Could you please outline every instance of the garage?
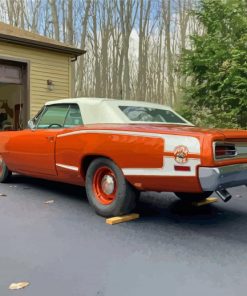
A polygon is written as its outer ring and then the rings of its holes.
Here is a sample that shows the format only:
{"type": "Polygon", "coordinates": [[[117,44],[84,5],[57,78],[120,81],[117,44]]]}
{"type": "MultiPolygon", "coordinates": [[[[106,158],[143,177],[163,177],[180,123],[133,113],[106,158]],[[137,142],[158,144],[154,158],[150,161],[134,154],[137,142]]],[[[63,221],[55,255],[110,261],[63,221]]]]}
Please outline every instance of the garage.
{"type": "Polygon", "coordinates": [[[72,65],[80,55],[84,54],[86,51],[82,50],[35,33],[31,32],[0,22],[0,130],[18,130],[26,127],[28,120],[34,116],[47,101],[73,97],[74,84],[72,70],[72,65]]]}

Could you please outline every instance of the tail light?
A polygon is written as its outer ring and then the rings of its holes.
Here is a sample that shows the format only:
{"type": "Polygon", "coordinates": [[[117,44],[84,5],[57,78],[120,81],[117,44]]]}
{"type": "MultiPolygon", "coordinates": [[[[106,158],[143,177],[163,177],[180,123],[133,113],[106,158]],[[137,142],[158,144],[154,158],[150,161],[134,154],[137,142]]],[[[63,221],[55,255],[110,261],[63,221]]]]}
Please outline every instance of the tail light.
{"type": "Polygon", "coordinates": [[[215,155],[215,159],[223,159],[235,157],[237,154],[236,148],[234,144],[222,143],[215,143],[215,147],[214,151],[215,155]]]}

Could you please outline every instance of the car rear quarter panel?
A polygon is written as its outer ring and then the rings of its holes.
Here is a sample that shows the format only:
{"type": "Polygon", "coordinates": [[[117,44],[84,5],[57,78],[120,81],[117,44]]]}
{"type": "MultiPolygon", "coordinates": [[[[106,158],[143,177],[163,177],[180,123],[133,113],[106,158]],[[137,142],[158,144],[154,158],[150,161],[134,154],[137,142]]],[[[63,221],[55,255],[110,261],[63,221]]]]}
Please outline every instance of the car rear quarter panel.
{"type": "MultiPolygon", "coordinates": [[[[79,170],[71,171],[59,166],[57,168],[58,174],[62,179],[71,178],[70,183],[77,182],[83,185],[85,181],[85,172],[82,165],[85,158],[91,155],[96,156],[101,156],[106,157],[112,160],[121,168],[136,169],[134,168],[155,169],[162,169],[164,164],[164,157],[174,157],[172,152],[167,152],[165,147],[171,145],[157,135],[153,137],[151,133],[148,137],[128,134],[122,135],[117,132],[115,134],[93,133],[82,133],[67,135],[59,135],[56,144],[56,163],[71,166],[79,170]]],[[[126,176],[127,180],[136,187],[141,190],[170,191],[185,191],[202,192],[196,175],[192,176],[175,176],[137,175],[132,176],[131,174],[126,176]]],[[[199,138],[195,138],[195,141],[198,141],[198,148],[200,152],[201,143],[199,138]]],[[[197,157],[198,163],[200,159],[200,154],[195,155],[191,153],[191,157],[197,157]]]]}
{"type": "MultiPolygon", "coordinates": [[[[56,149],[56,163],[79,167],[79,171],[84,180],[85,172],[82,171],[82,163],[85,158],[91,155],[96,155],[106,157],[114,161],[120,168],[125,167],[133,168],[138,167],[144,167],[148,168],[157,167],[162,167],[163,159],[163,153],[164,145],[162,139],[156,138],[150,138],[148,141],[146,137],[111,134],[81,134],[77,135],[67,136],[57,138],[56,149]]],[[[63,169],[59,167],[57,169],[60,176],[68,173],[63,169]]]]}

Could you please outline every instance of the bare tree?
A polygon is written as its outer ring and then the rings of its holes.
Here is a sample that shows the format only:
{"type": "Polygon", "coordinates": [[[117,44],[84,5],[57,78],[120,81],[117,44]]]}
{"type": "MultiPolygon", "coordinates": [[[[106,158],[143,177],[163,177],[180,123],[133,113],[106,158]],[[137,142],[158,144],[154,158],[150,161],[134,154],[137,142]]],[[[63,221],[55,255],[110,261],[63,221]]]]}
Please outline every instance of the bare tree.
{"type": "Polygon", "coordinates": [[[54,39],[58,40],[59,42],[60,38],[59,24],[58,17],[58,13],[56,0],[49,0],[49,2],[51,9],[52,20],[54,32],[54,39]]]}
{"type": "Polygon", "coordinates": [[[147,72],[148,52],[148,48],[149,44],[148,39],[149,38],[148,33],[149,22],[151,9],[151,2],[150,0],[146,1],[146,6],[143,0],[140,0],[139,7],[139,46],[138,67],[138,72],[137,93],[137,99],[145,99],[146,97],[146,86],[147,72]]]}
{"type": "Polygon", "coordinates": [[[187,35],[193,32],[203,32],[203,29],[188,12],[199,0],[83,0],[3,0],[0,3],[0,19],[13,25],[21,28],[42,34],[46,36],[87,50],[86,54],[78,58],[72,65],[72,85],[76,96],[85,96],[116,97],[126,99],[139,99],[168,104],[175,107],[182,96],[182,88],[186,83],[179,65],[179,59],[183,49],[191,45],[187,35]]]}
{"type": "Polygon", "coordinates": [[[120,1],[119,7],[118,9],[120,17],[121,28],[122,38],[122,52],[124,64],[123,72],[122,89],[121,91],[124,98],[130,98],[130,83],[129,62],[129,43],[130,35],[134,25],[136,18],[138,8],[138,4],[136,1],[132,0],[129,0],[125,1],[120,1]]]}
{"type": "MultiPolygon", "coordinates": [[[[86,45],[86,40],[88,28],[89,12],[90,14],[91,5],[91,1],[89,0],[86,1],[86,6],[84,9],[84,13],[81,17],[81,26],[82,30],[80,36],[81,39],[80,44],[80,48],[84,49],[86,45]]],[[[84,56],[83,56],[79,58],[77,68],[76,74],[77,78],[77,84],[76,95],[79,96],[83,95],[82,88],[82,84],[83,74],[86,73],[87,73],[84,68],[85,63],[84,62],[84,56]]]]}

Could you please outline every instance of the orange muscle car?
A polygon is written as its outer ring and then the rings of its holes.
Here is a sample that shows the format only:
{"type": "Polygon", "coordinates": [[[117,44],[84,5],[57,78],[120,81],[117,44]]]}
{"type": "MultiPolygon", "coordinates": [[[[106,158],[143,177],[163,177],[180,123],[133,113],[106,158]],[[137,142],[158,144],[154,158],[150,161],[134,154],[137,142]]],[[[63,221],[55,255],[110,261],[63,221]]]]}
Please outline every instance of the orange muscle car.
{"type": "Polygon", "coordinates": [[[89,202],[98,214],[106,217],[125,214],[133,210],[140,191],[165,191],[174,192],[180,198],[186,200],[197,200],[204,199],[216,191],[223,200],[227,202],[231,197],[226,188],[247,184],[247,131],[233,130],[201,129],[194,126],[168,107],[144,102],[115,100],[96,98],[78,98],[48,102],[34,118],[29,121],[29,128],[21,131],[5,131],[1,133],[0,146],[0,182],[6,182],[13,172],[46,179],[85,186],[89,202]]]}

